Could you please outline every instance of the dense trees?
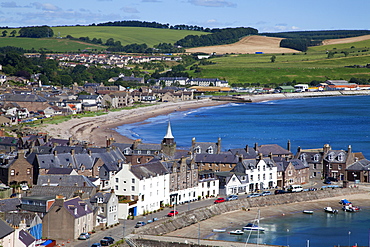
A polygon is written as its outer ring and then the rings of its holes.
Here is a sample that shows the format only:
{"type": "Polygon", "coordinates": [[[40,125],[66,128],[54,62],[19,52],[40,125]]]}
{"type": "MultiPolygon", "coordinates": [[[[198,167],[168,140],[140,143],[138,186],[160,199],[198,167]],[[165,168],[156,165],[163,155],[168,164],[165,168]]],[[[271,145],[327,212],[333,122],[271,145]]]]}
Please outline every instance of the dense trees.
{"type": "Polygon", "coordinates": [[[212,34],[197,36],[199,35],[189,35],[180,40],[175,43],[175,45],[184,47],[189,48],[189,47],[206,46],[219,45],[224,44],[228,44],[236,42],[241,38],[245,36],[250,35],[258,34],[258,30],[253,28],[248,28],[241,27],[237,28],[233,28],[217,29],[210,30],[212,34]]]}
{"type": "Polygon", "coordinates": [[[311,40],[321,41],[327,39],[335,39],[353,37],[359,36],[366,35],[370,34],[370,30],[326,30],[322,31],[299,31],[291,32],[269,33],[262,33],[262,35],[273,37],[290,38],[296,39],[297,38],[303,38],[311,40]]]}
{"type": "Polygon", "coordinates": [[[20,37],[37,38],[53,37],[54,35],[53,31],[50,27],[46,26],[36,26],[34,27],[24,27],[19,30],[19,35],[20,37]]]}
{"type": "Polygon", "coordinates": [[[321,44],[321,41],[314,41],[304,38],[289,38],[281,40],[280,44],[280,48],[281,47],[289,48],[301,51],[307,51],[307,50],[309,46],[313,46],[321,44]]]}

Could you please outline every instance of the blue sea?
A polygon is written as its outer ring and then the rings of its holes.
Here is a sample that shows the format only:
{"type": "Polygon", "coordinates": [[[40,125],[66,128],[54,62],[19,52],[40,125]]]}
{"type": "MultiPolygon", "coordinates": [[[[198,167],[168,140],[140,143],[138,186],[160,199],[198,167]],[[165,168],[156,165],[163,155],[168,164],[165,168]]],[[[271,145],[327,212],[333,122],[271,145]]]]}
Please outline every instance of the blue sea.
{"type": "Polygon", "coordinates": [[[322,211],[314,211],[314,214],[310,215],[299,212],[288,215],[268,218],[260,220],[260,226],[265,227],[265,232],[259,234],[255,233],[249,234],[247,231],[243,236],[229,235],[229,231],[242,228],[244,226],[235,226],[228,228],[226,233],[212,233],[208,238],[220,240],[254,243],[257,243],[261,245],[266,244],[295,247],[306,247],[304,246],[319,247],[348,246],[369,246],[370,218],[370,208],[363,208],[360,212],[353,213],[340,211],[338,214],[329,214],[322,211]]]}
{"type": "Polygon", "coordinates": [[[168,121],[170,120],[173,134],[178,148],[188,149],[194,136],[198,142],[216,142],[220,136],[222,142],[222,150],[225,151],[231,148],[241,148],[247,145],[252,146],[256,143],[260,145],[267,144],[277,144],[287,149],[287,141],[290,140],[293,154],[299,146],[304,149],[315,148],[320,148],[329,143],[334,150],[346,150],[350,144],[354,152],[361,152],[370,160],[370,96],[344,96],[340,97],[306,98],[271,101],[256,103],[233,103],[212,107],[208,107],[181,112],[176,110],[170,114],[150,118],[143,122],[121,126],[116,129],[120,134],[133,139],[141,139],[146,143],[160,143],[166,133],[168,121]]]}

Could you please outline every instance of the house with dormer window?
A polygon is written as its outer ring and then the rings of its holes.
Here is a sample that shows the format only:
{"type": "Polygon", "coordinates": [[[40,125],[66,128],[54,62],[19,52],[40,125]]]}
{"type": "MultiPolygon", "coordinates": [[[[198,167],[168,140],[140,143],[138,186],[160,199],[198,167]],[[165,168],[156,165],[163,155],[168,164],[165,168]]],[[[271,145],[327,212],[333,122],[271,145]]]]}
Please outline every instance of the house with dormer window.
{"type": "Polygon", "coordinates": [[[216,143],[208,142],[197,142],[195,138],[192,138],[191,151],[192,153],[197,154],[217,154],[221,153],[221,139],[220,137],[216,143]]]}
{"type": "Polygon", "coordinates": [[[111,226],[119,222],[118,219],[118,199],[114,192],[113,188],[110,192],[99,192],[95,194],[95,195],[91,197],[90,202],[97,210],[96,221],[96,226],[104,227],[107,226],[111,226]]]}

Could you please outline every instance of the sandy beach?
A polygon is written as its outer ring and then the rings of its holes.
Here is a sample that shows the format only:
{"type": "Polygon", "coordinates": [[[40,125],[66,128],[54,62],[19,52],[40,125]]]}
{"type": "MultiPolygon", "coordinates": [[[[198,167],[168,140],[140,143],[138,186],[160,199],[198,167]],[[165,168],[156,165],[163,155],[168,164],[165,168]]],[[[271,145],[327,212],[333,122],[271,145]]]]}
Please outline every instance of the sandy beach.
{"type": "Polygon", "coordinates": [[[86,141],[90,143],[94,146],[105,146],[107,138],[114,138],[115,141],[121,143],[131,143],[134,141],[122,135],[115,131],[115,127],[127,124],[140,122],[152,117],[169,114],[175,111],[184,111],[204,107],[214,106],[229,103],[227,102],[213,101],[209,99],[202,100],[174,102],[159,103],[128,110],[123,110],[114,112],[110,112],[104,115],[92,117],[75,118],[58,124],[46,124],[39,126],[40,130],[47,133],[53,138],[64,139],[72,138],[73,140],[86,141]]]}

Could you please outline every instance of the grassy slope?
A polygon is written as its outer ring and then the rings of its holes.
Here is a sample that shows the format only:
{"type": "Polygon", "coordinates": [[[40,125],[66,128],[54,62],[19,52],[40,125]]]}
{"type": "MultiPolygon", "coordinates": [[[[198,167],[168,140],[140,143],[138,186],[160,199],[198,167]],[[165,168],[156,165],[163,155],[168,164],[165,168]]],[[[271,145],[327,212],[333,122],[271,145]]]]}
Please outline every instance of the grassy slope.
{"type": "Polygon", "coordinates": [[[262,85],[274,83],[278,85],[290,81],[295,80],[298,82],[309,82],[313,80],[323,81],[327,79],[344,79],[348,80],[353,77],[370,79],[370,70],[362,68],[346,68],[343,66],[354,65],[365,65],[369,63],[370,59],[370,51],[362,51],[370,47],[370,40],[358,42],[315,47],[310,48],[307,53],[287,54],[274,54],[277,60],[272,64],[270,59],[273,54],[252,55],[238,55],[215,58],[211,60],[217,64],[201,66],[202,70],[200,74],[192,74],[196,77],[215,77],[228,80],[231,83],[259,83],[262,85]],[[337,52],[332,59],[327,59],[326,50],[337,52]],[[341,51],[348,51],[349,54],[346,58],[341,51]],[[351,49],[351,46],[357,47],[351,49]]]}
{"type": "MultiPolygon", "coordinates": [[[[75,26],[71,27],[52,27],[55,37],[64,37],[70,35],[76,38],[83,37],[89,37],[90,39],[97,38],[101,38],[104,43],[107,39],[112,38],[116,41],[120,41],[122,45],[132,44],[134,43],[141,44],[146,43],[149,47],[161,43],[173,43],[188,35],[200,35],[208,33],[194,31],[161,29],[134,27],[114,27],[92,26],[87,27],[85,26],[75,26]]],[[[33,39],[14,37],[0,37],[0,46],[15,46],[27,49],[35,48],[37,50],[41,48],[46,48],[55,51],[59,51],[63,52],[68,51],[74,51],[86,49],[103,49],[103,47],[101,46],[62,39],[33,39]]],[[[13,29],[6,29],[9,35],[13,29]]],[[[5,29],[0,29],[0,35],[4,30],[5,29]]]]}
{"type": "Polygon", "coordinates": [[[61,52],[74,51],[89,49],[106,50],[106,47],[100,45],[96,45],[82,42],[65,39],[45,38],[42,39],[26,38],[0,37],[0,47],[5,46],[10,46],[21,47],[28,50],[33,48],[38,51],[41,48],[45,48],[49,50],[61,52]]]}

